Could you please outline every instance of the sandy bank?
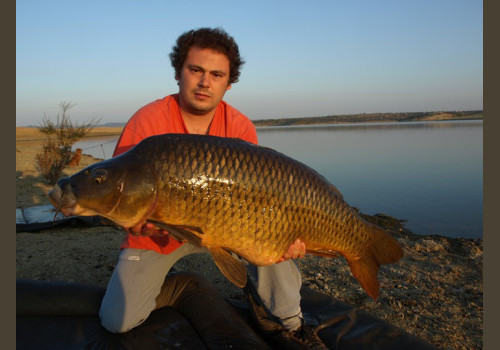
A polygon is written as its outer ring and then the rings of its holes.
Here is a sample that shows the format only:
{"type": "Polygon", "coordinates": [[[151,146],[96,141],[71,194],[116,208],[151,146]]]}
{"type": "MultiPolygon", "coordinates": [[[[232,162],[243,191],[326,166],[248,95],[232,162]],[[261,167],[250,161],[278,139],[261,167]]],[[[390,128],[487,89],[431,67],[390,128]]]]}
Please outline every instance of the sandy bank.
{"type": "MultiPolygon", "coordinates": [[[[25,127],[16,127],[16,142],[29,141],[34,141],[43,140],[45,137],[45,135],[39,132],[37,128],[25,127]]],[[[124,127],[96,127],[89,132],[84,138],[103,136],[107,136],[120,135],[124,127]]]]}

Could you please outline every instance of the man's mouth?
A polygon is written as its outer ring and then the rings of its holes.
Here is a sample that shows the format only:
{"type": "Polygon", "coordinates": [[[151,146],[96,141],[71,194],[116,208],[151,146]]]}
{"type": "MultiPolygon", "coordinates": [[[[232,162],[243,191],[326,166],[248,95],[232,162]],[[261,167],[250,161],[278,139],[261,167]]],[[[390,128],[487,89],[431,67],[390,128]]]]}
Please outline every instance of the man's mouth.
{"type": "Polygon", "coordinates": [[[200,92],[196,92],[195,90],[194,94],[197,98],[201,98],[204,99],[212,97],[208,94],[200,92]]]}

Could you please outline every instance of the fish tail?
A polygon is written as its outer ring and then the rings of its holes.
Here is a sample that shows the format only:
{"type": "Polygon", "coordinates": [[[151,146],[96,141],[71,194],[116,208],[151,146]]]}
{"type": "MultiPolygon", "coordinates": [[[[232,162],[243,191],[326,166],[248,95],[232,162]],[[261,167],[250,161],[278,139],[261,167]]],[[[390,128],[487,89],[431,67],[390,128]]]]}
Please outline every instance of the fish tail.
{"type": "Polygon", "coordinates": [[[360,283],[369,296],[376,300],[379,295],[379,283],[377,275],[380,265],[394,263],[398,261],[403,255],[402,249],[398,241],[391,236],[384,230],[370,223],[367,230],[370,230],[369,239],[363,251],[355,257],[346,256],[348,263],[353,274],[360,283]]]}

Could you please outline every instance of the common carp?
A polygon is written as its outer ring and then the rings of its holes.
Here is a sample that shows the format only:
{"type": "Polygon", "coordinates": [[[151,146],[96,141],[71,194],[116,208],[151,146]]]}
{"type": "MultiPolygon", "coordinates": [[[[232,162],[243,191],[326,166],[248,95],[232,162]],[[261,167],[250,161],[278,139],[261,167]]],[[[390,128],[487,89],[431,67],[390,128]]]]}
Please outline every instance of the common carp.
{"type": "Polygon", "coordinates": [[[353,274],[368,294],[376,300],[379,294],[378,270],[380,265],[397,262],[403,255],[401,247],[397,241],[381,228],[364,220],[344,200],[337,188],[314,170],[302,163],[276,151],[240,140],[213,136],[180,134],[165,134],[146,138],[128,151],[114,158],[93,164],[68,178],[60,179],[49,195],[52,204],[65,215],[102,216],[123,227],[130,227],[142,222],[151,222],[168,231],[177,239],[208,248],[216,264],[224,275],[237,286],[242,287],[246,284],[246,268],[231,252],[256,265],[263,266],[278,262],[293,242],[299,237],[305,244],[307,253],[328,257],[345,256],[353,274]]]}

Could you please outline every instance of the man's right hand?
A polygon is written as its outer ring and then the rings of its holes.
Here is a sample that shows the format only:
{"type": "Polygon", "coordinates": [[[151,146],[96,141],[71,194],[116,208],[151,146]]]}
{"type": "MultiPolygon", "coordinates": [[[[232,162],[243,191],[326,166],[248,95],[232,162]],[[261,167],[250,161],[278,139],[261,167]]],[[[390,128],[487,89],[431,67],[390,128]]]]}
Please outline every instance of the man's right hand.
{"type": "Polygon", "coordinates": [[[126,232],[135,236],[159,236],[168,234],[168,231],[165,230],[160,228],[153,224],[151,223],[143,222],[131,227],[123,227],[126,232]]]}

